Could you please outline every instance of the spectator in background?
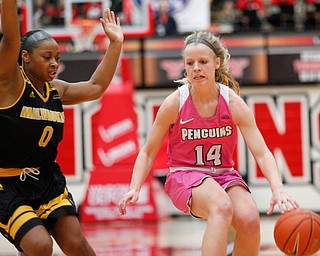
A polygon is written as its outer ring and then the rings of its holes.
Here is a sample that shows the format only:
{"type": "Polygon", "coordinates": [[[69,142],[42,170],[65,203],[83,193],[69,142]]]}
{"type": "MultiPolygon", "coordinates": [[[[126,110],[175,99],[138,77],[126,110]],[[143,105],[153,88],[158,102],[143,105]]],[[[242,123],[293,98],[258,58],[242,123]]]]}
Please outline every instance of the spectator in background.
{"type": "Polygon", "coordinates": [[[320,0],[305,0],[306,7],[306,11],[305,22],[306,28],[317,29],[320,27],[320,0]]]}
{"type": "Polygon", "coordinates": [[[123,11],[123,0],[112,0],[111,3],[110,9],[114,11],[117,15],[123,11]]]}
{"type": "Polygon", "coordinates": [[[177,25],[175,20],[173,16],[171,16],[170,11],[170,6],[167,0],[160,0],[159,3],[158,11],[155,16],[155,31],[158,36],[163,36],[174,35],[178,33],[177,29],[177,25]]]}
{"type": "Polygon", "coordinates": [[[44,0],[36,0],[33,7],[33,28],[42,28],[45,22],[46,17],[45,16],[45,5],[44,0]]]}
{"type": "MultiPolygon", "coordinates": [[[[16,2],[18,14],[19,19],[20,23],[20,29],[22,29],[22,18],[23,20],[22,13],[22,8],[24,7],[25,3],[25,1],[23,0],[17,0],[16,2]]],[[[2,39],[3,35],[2,31],[1,16],[1,1],[3,0],[0,0],[0,40],[2,39]]]]}
{"type": "Polygon", "coordinates": [[[131,4],[130,0],[111,0],[111,4],[110,9],[114,11],[120,19],[122,24],[130,25],[131,23],[131,14],[132,10],[131,8],[131,4]]]}
{"type": "Polygon", "coordinates": [[[97,2],[93,3],[88,3],[86,7],[86,18],[91,19],[100,19],[98,18],[102,16],[102,4],[97,2]]]}
{"type": "Polygon", "coordinates": [[[235,9],[235,5],[233,1],[231,0],[227,0],[222,2],[221,4],[221,8],[217,11],[216,22],[220,24],[220,33],[231,33],[238,30],[236,23],[237,18],[235,9]]]}
{"type": "Polygon", "coordinates": [[[260,30],[261,25],[263,21],[261,20],[265,18],[266,9],[263,0],[237,0],[235,4],[236,4],[236,8],[242,12],[242,13],[239,24],[242,30],[256,31],[260,30]]]}
{"type": "Polygon", "coordinates": [[[274,6],[275,6],[279,7],[279,11],[275,17],[274,15],[273,25],[275,25],[281,28],[293,28],[295,24],[294,23],[294,6],[296,2],[296,0],[271,0],[271,4],[274,6]]]}
{"type": "Polygon", "coordinates": [[[33,6],[33,28],[37,29],[38,28],[42,28],[47,26],[64,25],[63,11],[63,7],[61,5],[61,1],[56,1],[36,0],[33,6]]]}

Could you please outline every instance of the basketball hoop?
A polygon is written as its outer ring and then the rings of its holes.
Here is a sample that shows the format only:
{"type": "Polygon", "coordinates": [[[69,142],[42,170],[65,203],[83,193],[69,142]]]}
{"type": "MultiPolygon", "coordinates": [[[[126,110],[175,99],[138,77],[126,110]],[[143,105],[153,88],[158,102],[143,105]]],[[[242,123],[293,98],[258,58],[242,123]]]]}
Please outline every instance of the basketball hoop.
{"type": "Polygon", "coordinates": [[[100,24],[100,22],[94,19],[77,19],[72,22],[71,23],[71,28],[75,28],[71,30],[71,34],[73,43],[73,51],[76,52],[90,51],[94,51],[96,50],[95,43],[95,38],[98,33],[97,29],[100,24]]]}

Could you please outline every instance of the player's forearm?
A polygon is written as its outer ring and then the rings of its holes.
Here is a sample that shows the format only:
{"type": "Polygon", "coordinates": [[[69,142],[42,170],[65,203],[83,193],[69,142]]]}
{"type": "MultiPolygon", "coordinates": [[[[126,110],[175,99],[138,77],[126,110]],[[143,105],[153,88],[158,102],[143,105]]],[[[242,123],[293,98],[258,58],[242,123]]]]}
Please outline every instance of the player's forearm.
{"type": "Polygon", "coordinates": [[[118,41],[116,41],[109,44],[108,49],[101,62],[93,74],[91,78],[91,82],[95,84],[99,84],[101,87],[101,91],[102,93],[107,89],[111,82],[114,76],[120,58],[122,47],[122,42],[118,41]]]}
{"type": "Polygon", "coordinates": [[[274,191],[278,189],[282,189],[283,186],[280,174],[275,160],[271,152],[267,152],[262,158],[257,160],[257,162],[263,174],[267,180],[269,184],[272,191],[274,191]]]}
{"type": "Polygon", "coordinates": [[[132,177],[130,185],[130,189],[133,189],[139,192],[150,171],[152,166],[153,160],[149,158],[147,154],[145,152],[141,151],[138,156],[135,163],[132,177]]]}
{"type": "Polygon", "coordinates": [[[6,39],[12,39],[19,40],[19,44],[20,42],[20,37],[19,20],[17,10],[16,1],[14,0],[2,0],[1,7],[1,22],[2,32],[6,39]]]}

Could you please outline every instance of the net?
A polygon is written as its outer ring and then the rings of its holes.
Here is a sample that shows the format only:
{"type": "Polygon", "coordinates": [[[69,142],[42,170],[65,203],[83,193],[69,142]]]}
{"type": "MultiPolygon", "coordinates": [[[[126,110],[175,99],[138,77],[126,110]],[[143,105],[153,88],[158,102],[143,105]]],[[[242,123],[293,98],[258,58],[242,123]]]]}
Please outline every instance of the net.
{"type": "Polygon", "coordinates": [[[98,20],[94,19],[75,19],[71,24],[71,28],[73,28],[71,34],[73,45],[73,51],[76,52],[90,51],[94,51],[96,50],[95,41],[96,36],[97,36],[100,23],[98,20]]]}

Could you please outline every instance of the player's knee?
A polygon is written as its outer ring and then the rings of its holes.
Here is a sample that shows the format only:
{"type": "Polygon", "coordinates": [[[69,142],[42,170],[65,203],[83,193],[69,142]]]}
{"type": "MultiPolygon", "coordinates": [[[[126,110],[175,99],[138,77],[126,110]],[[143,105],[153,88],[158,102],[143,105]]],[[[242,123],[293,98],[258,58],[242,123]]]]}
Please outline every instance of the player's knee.
{"type": "Polygon", "coordinates": [[[68,245],[68,247],[63,250],[66,255],[84,256],[93,255],[93,250],[86,240],[83,236],[79,236],[81,237],[75,237],[72,239],[68,245]]]}
{"type": "Polygon", "coordinates": [[[245,224],[247,228],[251,231],[261,232],[260,231],[260,219],[257,215],[251,214],[253,215],[248,216],[245,222],[247,224],[245,224]]]}
{"type": "Polygon", "coordinates": [[[243,215],[239,221],[238,225],[241,225],[241,228],[245,233],[250,232],[251,234],[260,233],[260,219],[258,210],[252,209],[252,211],[246,211],[246,214],[243,215]]]}
{"type": "Polygon", "coordinates": [[[219,198],[219,200],[213,200],[215,201],[210,204],[210,212],[209,216],[211,216],[214,218],[216,218],[220,216],[223,219],[227,221],[231,221],[233,213],[232,203],[230,199],[227,197],[223,198],[219,198]]]}
{"type": "Polygon", "coordinates": [[[51,256],[53,253],[53,243],[51,238],[49,237],[40,237],[33,243],[28,242],[30,243],[21,246],[23,250],[27,255],[42,256],[51,256]]]}
{"type": "Polygon", "coordinates": [[[41,243],[41,244],[37,246],[37,253],[40,253],[38,254],[36,255],[43,255],[41,256],[49,255],[51,256],[53,253],[53,246],[52,241],[51,239],[46,241],[41,243]]]}

